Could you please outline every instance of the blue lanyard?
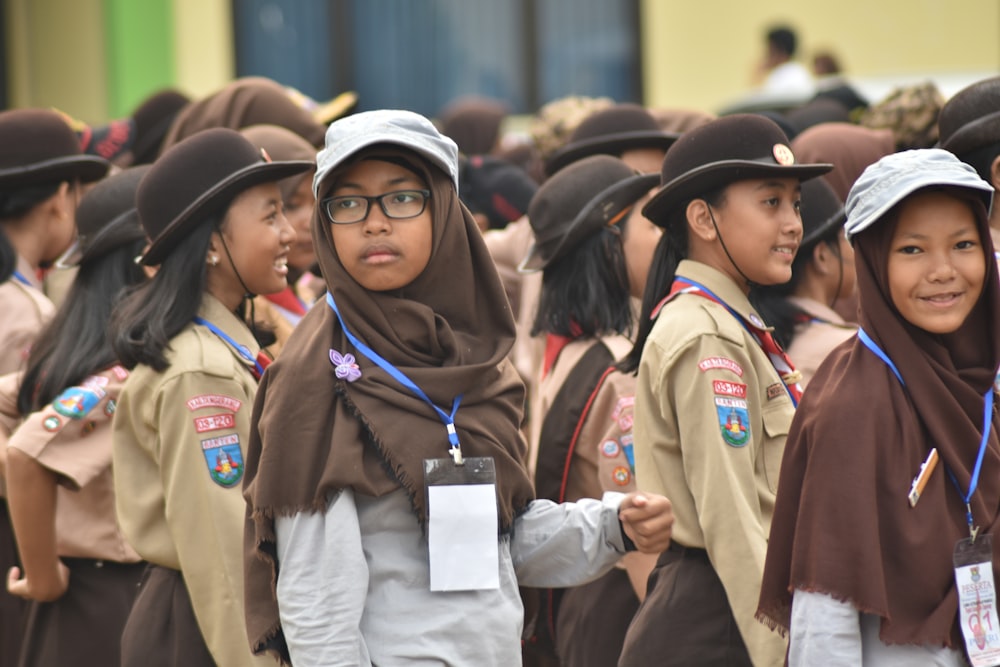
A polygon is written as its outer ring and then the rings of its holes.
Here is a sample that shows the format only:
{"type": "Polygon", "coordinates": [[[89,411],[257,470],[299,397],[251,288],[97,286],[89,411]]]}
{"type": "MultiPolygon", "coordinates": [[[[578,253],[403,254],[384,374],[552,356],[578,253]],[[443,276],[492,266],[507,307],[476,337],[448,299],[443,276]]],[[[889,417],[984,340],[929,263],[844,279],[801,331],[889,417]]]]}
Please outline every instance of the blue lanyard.
{"type": "Polygon", "coordinates": [[[263,374],[264,369],[257,359],[252,356],[249,349],[245,346],[241,345],[223,331],[213,324],[203,318],[197,316],[193,318],[193,322],[206,327],[225,342],[234,350],[238,353],[240,357],[254,364],[258,377],[263,374]]]}
{"type": "Polygon", "coordinates": [[[15,270],[12,275],[19,282],[26,286],[30,287],[34,287],[32,283],[21,273],[19,271],[15,270]]]}
{"type": "MultiPolygon", "coordinates": [[[[966,517],[973,539],[977,529],[973,529],[973,520],[970,503],[977,486],[992,424],[992,410],[994,402],[994,391],[992,387],[984,394],[984,406],[982,436],[978,454],[970,480],[968,493],[963,493],[957,479],[949,468],[948,473],[960,496],[966,505],[967,513],[966,517]]],[[[891,369],[904,388],[905,384],[897,368],[888,356],[870,337],[863,329],[859,327],[858,334],[859,340],[891,369]]]]}
{"type": "Polygon", "coordinates": [[[455,397],[450,415],[433,403],[423,390],[399,370],[353,335],[346,326],[331,293],[327,292],[326,301],[337,317],[339,323],[350,343],[359,351],[432,408],[446,427],[452,455],[457,465],[462,463],[461,449],[454,418],[462,398],[461,394],[455,397]]]}

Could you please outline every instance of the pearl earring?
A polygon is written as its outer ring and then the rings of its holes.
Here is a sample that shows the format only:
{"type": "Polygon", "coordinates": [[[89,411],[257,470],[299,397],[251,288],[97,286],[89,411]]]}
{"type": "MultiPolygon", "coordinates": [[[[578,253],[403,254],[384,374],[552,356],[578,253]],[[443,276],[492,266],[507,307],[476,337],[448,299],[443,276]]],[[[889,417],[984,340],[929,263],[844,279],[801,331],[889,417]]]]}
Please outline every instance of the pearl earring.
{"type": "Polygon", "coordinates": [[[218,257],[213,255],[209,259],[209,263],[212,267],[217,266],[218,262],[218,257]]]}

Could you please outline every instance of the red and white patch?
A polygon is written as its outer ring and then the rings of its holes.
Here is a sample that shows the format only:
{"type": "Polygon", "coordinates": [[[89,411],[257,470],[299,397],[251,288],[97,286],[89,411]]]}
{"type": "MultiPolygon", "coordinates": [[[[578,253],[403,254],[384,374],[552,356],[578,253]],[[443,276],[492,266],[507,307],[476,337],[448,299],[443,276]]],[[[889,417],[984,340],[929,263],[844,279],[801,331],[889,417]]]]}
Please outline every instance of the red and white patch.
{"type": "Polygon", "coordinates": [[[700,361],[698,365],[700,370],[704,372],[714,369],[719,369],[728,370],[736,374],[737,376],[742,377],[744,373],[743,369],[736,361],[722,357],[709,357],[700,361]]]}
{"type": "Polygon", "coordinates": [[[624,466],[617,466],[612,473],[612,478],[615,484],[620,486],[624,486],[630,483],[631,479],[631,472],[629,468],[624,466]]]}
{"type": "Polygon", "coordinates": [[[775,144],[773,147],[773,156],[778,164],[784,166],[789,166],[795,163],[794,155],[791,149],[786,144],[775,144]]]}
{"type": "Polygon", "coordinates": [[[112,372],[118,380],[123,381],[127,378],[129,374],[127,370],[123,367],[119,365],[114,365],[111,370],[112,372]]]}
{"type": "Polygon", "coordinates": [[[233,413],[222,413],[203,417],[195,418],[194,421],[195,428],[198,433],[202,433],[216,430],[229,429],[235,428],[235,421],[233,413]]]}
{"type": "MultiPolygon", "coordinates": [[[[100,390],[109,384],[109,378],[102,376],[89,376],[82,381],[80,386],[90,388],[97,390],[100,390]]],[[[102,396],[106,392],[100,391],[99,392],[102,396]]]]}
{"type": "Polygon", "coordinates": [[[620,449],[618,442],[614,440],[608,440],[602,443],[601,450],[602,454],[606,457],[611,458],[618,456],[620,449]]]}
{"type": "Polygon", "coordinates": [[[188,409],[192,411],[208,407],[216,407],[228,409],[236,413],[240,408],[243,403],[239,400],[225,395],[209,394],[195,396],[186,402],[188,409]]]}
{"type": "Polygon", "coordinates": [[[239,445],[240,442],[238,434],[229,434],[231,435],[221,436],[204,440],[201,440],[202,449],[205,450],[228,445],[239,445]]]}
{"type": "Polygon", "coordinates": [[[633,407],[635,403],[635,396],[626,396],[619,398],[612,414],[612,419],[617,420],[625,410],[633,407]]]}
{"type": "Polygon", "coordinates": [[[634,423],[634,418],[633,414],[629,413],[621,416],[617,421],[618,426],[620,430],[624,432],[628,432],[632,430],[634,423]]]}
{"type": "Polygon", "coordinates": [[[747,387],[745,384],[720,380],[713,380],[713,391],[715,395],[722,396],[728,396],[742,399],[746,399],[747,387]]]}

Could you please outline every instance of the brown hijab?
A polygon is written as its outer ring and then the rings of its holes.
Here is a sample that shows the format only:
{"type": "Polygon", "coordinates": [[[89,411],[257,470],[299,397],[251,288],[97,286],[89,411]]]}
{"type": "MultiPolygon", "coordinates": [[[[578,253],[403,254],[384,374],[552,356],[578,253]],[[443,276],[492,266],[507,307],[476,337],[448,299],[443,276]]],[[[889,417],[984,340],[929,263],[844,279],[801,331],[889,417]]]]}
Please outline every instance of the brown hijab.
{"type": "MultiPolygon", "coordinates": [[[[254,651],[269,649],[284,652],[274,588],[277,570],[273,516],[324,510],[331,495],[346,487],[376,497],[402,487],[410,497],[414,513],[422,523],[426,521],[423,459],[448,457],[446,430],[436,413],[350,344],[332,309],[324,302],[313,308],[298,325],[279,359],[266,371],[257,393],[243,489],[249,506],[246,533],[246,599],[249,635],[254,651]],[[330,358],[331,350],[355,355],[362,376],[355,382],[337,379],[330,358]]],[[[432,189],[433,243],[429,264],[414,282],[394,292],[367,292],[346,272],[334,249],[330,227],[318,209],[313,218],[313,235],[321,270],[349,330],[423,389],[435,404],[448,412],[456,395],[464,396],[455,418],[464,456],[492,456],[496,463],[500,525],[505,532],[534,495],[522,462],[526,450],[520,431],[524,388],[507,357],[515,336],[514,322],[496,270],[471,214],[461,205],[450,178],[410,150],[385,144],[365,149],[347,163],[376,158],[411,167],[432,189]]],[[[342,165],[321,184],[321,198],[347,164],[342,165]]]]}
{"type": "Polygon", "coordinates": [[[179,112],[168,131],[161,148],[161,153],[185,138],[199,131],[215,127],[224,127],[237,130],[256,124],[269,124],[281,126],[294,132],[315,146],[322,146],[324,137],[324,127],[313,119],[312,115],[294,101],[284,87],[276,81],[262,77],[243,77],[232,82],[213,94],[190,103],[179,112]]]}
{"type": "Polygon", "coordinates": [[[889,129],[872,129],[842,122],[828,122],[815,125],[804,130],[792,140],[791,147],[797,159],[804,163],[833,163],[835,168],[823,176],[839,197],[841,202],[845,202],[852,185],[865,168],[895,151],[894,137],[889,129]]]}
{"type": "MultiPolygon", "coordinates": [[[[982,294],[972,313],[955,333],[935,336],[906,322],[891,303],[886,266],[898,208],[855,238],[862,327],[895,363],[905,383],[905,388],[884,363],[855,337],[834,350],[811,382],[794,418],[784,454],[757,616],[773,627],[788,628],[793,589],[825,593],[882,618],[880,637],[884,643],[960,647],[963,643],[957,621],[957,603],[952,558],[955,542],[969,535],[965,506],[947,471],[966,494],[981,440],[985,392],[993,385],[1000,358],[1000,286],[983,202],[968,198],[976,214],[987,270],[982,294]],[[932,446],[937,448],[941,459],[917,505],[911,508],[907,500],[910,484],[932,446]]],[[[1000,422],[994,410],[991,432],[971,508],[981,534],[994,534],[994,567],[1000,560],[1000,422]]]]}

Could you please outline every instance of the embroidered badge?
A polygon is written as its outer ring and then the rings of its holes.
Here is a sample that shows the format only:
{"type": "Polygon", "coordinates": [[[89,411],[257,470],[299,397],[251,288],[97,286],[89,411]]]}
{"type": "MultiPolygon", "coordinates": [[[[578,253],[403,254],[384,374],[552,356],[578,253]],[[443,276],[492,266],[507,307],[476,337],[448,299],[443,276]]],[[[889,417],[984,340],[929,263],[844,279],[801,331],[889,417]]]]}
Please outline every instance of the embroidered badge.
{"type": "Polygon", "coordinates": [[[716,397],[715,401],[719,423],[723,438],[726,443],[735,447],[743,447],[749,440],[751,435],[747,402],[741,399],[724,397],[716,397]]]}
{"type": "Polygon", "coordinates": [[[127,370],[123,367],[119,365],[115,365],[117,366],[113,366],[111,370],[118,380],[123,381],[127,378],[129,374],[127,370]]]}
{"type": "Polygon", "coordinates": [[[766,395],[768,400],[772,400],[780,396],[784,393],[784,388],[782,383],[773,383],[767,387],[766,391],[766,395]]]}
{"type": "Polygon", "coordinates": [[[240,408],[243,403],[239,400],[228,396],[215,394],[206,394],[193,397],[186,402],[188,409],[192,411],[207,407],[216,407],[228,409],[236,413],[240,408]]]}
{"type": "Polygon", "coordinates": [[[620,430],[625,432],[629,432],[632,430],[634,423],[634,418],[633,414],[629,413],[620,417],[617,422],[620,430]]]}
{"type": "Polygon", "coordinates": [[[341,355],[338,351],[331,349],[329,353],[330,360],[335,370],[335,374],[338,379],[343,379],[349,382],[353,382],[360,378],[362,373],[359,366],[356,362],[354,355],[349,353],[341,355]]]}
{"type": "Polygon", "coordinates": [[[614,440],[605,440],[601,446],[601,451],[603,455],[609,458],[615,457],[619,454],[620,450],[618,442],[614,440]]]}
{"type": "Polygon", "coordinates": [[[43,420],[42,424],[44,429],[51,432],[54,432],[60,429],[62,424],[60,419],[55,416],[49,416],[43,420]]]}
{"type": "Polygon", "coordinates": [[[72,387],[65,390],[53,401],[52,406],[55,411],[64,416],[76,420],[81,419],[93,409],[98,404],[105,394],[102,390],[96,390],[88,387],[72,387]]]}
{"type": "Polygon", "coordinates": [[[238,483],[242,477],[244,468],[239,436],[234,434],[201,440],[201,445],[212,481],[228,489],[238,483]]]}
{"type": "Polygon", "coordinates": [[[105,405],[104,410],[104,414],[109,418],[113,416],[116,410],[116,403],[113,399],[109,399],[105,405]]]}
{"type": "Polygon", "coordinates": [[[612,475],[613,480],[616,485],[623,486],[627,485],[631,480],[631,472],[629,468],[622,466],[618,466],[613,470],[612,475]]]}
{"type": "Polygon", "coordinates": [[[103,376],[89,376],[80,383],[82,387],[90,388],[94,390],[98,393],[102,393],[104,388],[109,384],[109,379],[103,376]]]}
{"type": "Polygon", "coordinates": [[[195,418],[194,421],[196,432],[201,433],[217,430],[235,428],[235,419],[233,413],[221,413],[208,416],[195,418]]]}
{"type": "Polygon", "coordinates": [[[633,408],[635,403],[635,396],[625,396],[618,399],[612,415],[612,419],[617,421],[622,414],[623,414],[626,409],[633,408]]]}
{"type": "Polygon", "coordinates": [[[634,474],[635,466],[633,443],[633,436],[630,434],[626,434],[621,437],[621,447],[624,452],[630,468],[634,474]]]}
{"type": "Polygon", "coordinates": [[[728,396],[740,399],[745,399],[747,394],[747,388],[745,384],[720,380],[713,380],[713,391],[718,396],[728,396]]]}
{"type": "Polygon", "coordinates": [[[744,372],[742,368],[736,361],[722,357],[709,357],[700,361],[698,365],[700,370],[703,372],[714,369],[721,369],[728,370],[736,374],[737,376],[742,377],[744,372]]]}

